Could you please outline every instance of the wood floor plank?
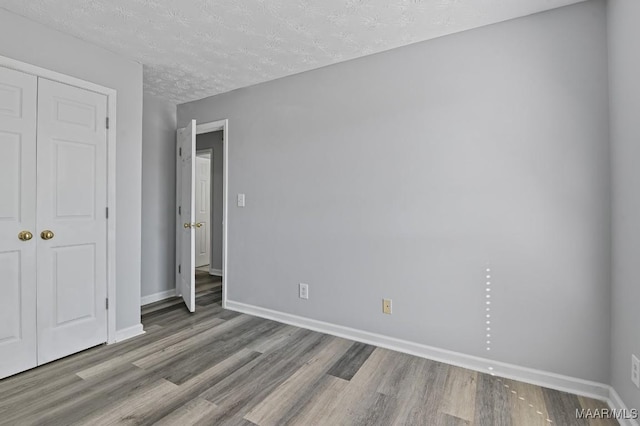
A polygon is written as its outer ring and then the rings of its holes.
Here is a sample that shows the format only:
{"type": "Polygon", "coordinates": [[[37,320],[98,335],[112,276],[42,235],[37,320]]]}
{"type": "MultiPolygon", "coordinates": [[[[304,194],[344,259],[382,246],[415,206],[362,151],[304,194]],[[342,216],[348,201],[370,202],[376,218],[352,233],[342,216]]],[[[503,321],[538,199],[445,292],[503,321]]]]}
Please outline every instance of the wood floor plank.
{"type": "Polygon", "coordinates": [[[439,411],[445,387],[449,366],[441,363],[424,359],[415,358],[411,363],[408,372],[395,396],[399,403],[393,423],[397,425],[414,425],[437,424],[439,411]]]}
{"type": "Polygon", "coordinates": [[[282,422],[283,425],[317,425],[328,424],[329,416],[341,402],[346,388],[349,382],[345,380],[329,375],[323,375],[316,384],[314,392],[306,402],[300,403],[300,407],[297,411],[293,412],[289,418],[282,422]]]}
{"type": "MultiPolygon", "coordinates": [[[[163,399],[162,404],[158,404],[151,401],[147,404],[139,407],[135,410],[128,414],[128,418],[134,420],[137,425],[151,425],[169,415],[194,399],[199,398],[201,394],[253,360],[261,354],[244,349],[240,351],[221,362],[213,366],[199,375],[177,387],[174,391],[167,395],[163,399]]],[[[208,416],[219,416],[225,414],[218,411],[214,410],[208,413],[208,416]]]]}
{"type": "Polygon", "coordinates": [[[364,343],[356,342],[351,347],[331,368],[328,373],[328,374],[347,380],[351,380],[353,377],[375,349],[375,347],[364,343]]]}
{"type": "Polygon", "coordinates": [[[253,340],[258,336],[271,334],[278,330],[283,325],[272,321],[259,321],[258,323],[248,322],[234,330],[219,335],[210,340],[203,341],[200,345],[193,347],[189,351],[173,357],[153,367],[153,370],[161,372],[163,378],[177,384],[181,384],[196,376],[201,372],[247,346],[253,340]],[[242,327],[247,329],[238,331],[242,327]]]}
{"type": "Polygon", "coordinates": [[[281,347],[286,344],[299,329],[300,328],[289,325],[284,325],[279,331],[269,336],[262,336],[258,338],[247,347],[254,351],[262,353],[274,350],[281,347]]]}
{"type": "Polygon", "coordinates": [[[448,376],[446,382],[440,411],[444,414],[458,418],[468,422],[472,422],[475,416],[475,400],[476,394],[477,372],[459,367],[454,366],[450,366],[448,370],[448,376]]]}
{"type": "Polygon", "coordinates": [[[215,303],[220,303],[222,299],[222,291],[214,292],[216,293],[211,293],[201,296],[196,303],[197,306],[206,306],[211,305],[215,303]]]}
{"type": "Polygon", "coordinates": [[[368,374],[375,374],[378,382],[376,390],[383,394],[391,396],[397,395],[398,390],[407,379],[410,374],[409,370],[415,359],[411,356],[406,354],[396,353],[392,351],[378,349],[371,355],[376,365],[369,365],[369,361],[365,364],[352,380],[358,383],[361,372],[365,374],[365,381],[368,374]],[[376,353],[380,354],[380,358],[373,358],[376,353]]]}
{"type": "Polygon", "coordinates": [[[32,401],[19,406],[15,406],[1,414],[2,421],[8,424],[71,424],[81,419],[97,409],[110,404],[122,398],[126,398],[138,389],[149,385],[158,379],[129,364],[121,367],[113,371],[111,377],[103,377],[92,380],[82,380],[70,386],[60,389],[47,395],[36,402],[32,401]]]}
{"type": "Polygon", "coordinates": [[[252,409],[244,418],[262,426],[279,425],[287,422],[289,418],[293,417],[302,404],[300,399],[309,400],[313,395],[315,385],[333,364],[337,358],[341,357],[353,346],[353,342],[339,338],[334,338],[316,355],[312,358],[252,409]]]}
{"type": "MultiPolygon", "coordinates": [[[[360,425],[390,425],[394,423],[397,410],[398,402],[397,398],[376,392],[364,394],[359,404],[353,406],[348,409],[348,423],[360,425]]],[[[408,425],[411,423],[404,423],[403,424],[408,425]]]]}
{"type": "Polygon", "coordinates": [[[163,327],[158,324],[154,324],[144,328],[145,333],[152,333],[155,331],[162,329],[163,327]]]}
{"type": "Polygon", "coordinates": [[[475,407],[475,415],[474,424],[480,426],[508,426],[513,424],[510,409],[511,405],[510,397],[511,393],[504,385],[501,379],[495,376],[482,373],[477,376],[475,407]]]}
{"type": "Polygon", "coordinates": [[[146,305],[141,307],[141,315],[145,316],[151,313],[165,308],[174,306],[183,303],[182,298],[176,297],[171,298],[167,299],[161,301],[146,305]]]}
{"type": "Polygon", "coordinates": [[[101,409],[94,410],[89,416],[85,416],[75,424],[79,426],[90,424],[105,425],[111,425],[136,424],[136,420],[129,415],[140,407],[152,403],[156,403],[164,399],[167,395],[176,390],[178,386],[163,379],[159,379],[148,386],[142,388],[115,404],[105,406],[101,409]]]}
{"type": "Polygon", "coordinates": [[[277,351],[262,355],[204,393],[201,396],[226,409],[224,416],[213,420],[217,422],[226,421],[227,418],[246,415],[255,405],[267,397],[271,392],[292,375],[310,358],[335,337],[312,333],[307,333],[288,347],[277,351]]]}
{"type": "Polygon", "coordinates": [[[464,420],[458,417],[449,415],[444,413],[439,413],[437,420],[437,426],[468,426],[473,424],[472,421],[464,420]]]}
{"type": "Polygon", "coordinates": [[[214,404],[202,398],[196,398],[186,403],[179,408],[155,423],[156,426],[194,425],[201,421],[206,422],[208,417],[212,417],[219,408],[214,404]]]}
{"type": "Polygon", "coordinates": [[[549,426],[551,423],[547,421],[550,417],[546,407],[544,396],[540,387],[502,378],[502,383],[507,385],[510,395],[511,411],[513,424],[518,425],[523,424],[535,426],[549,426]]]}
{"type": "Polygon", "coordinates": [[[179,354],[183,353],[196,346],[201,345],[203,340],[209,339],[235,329],[251,321],[255,322],[255,319],[247,315],[243,315],[219,324],[217,326],[206,329],[197,334],[164,347],[161,351],[156,351],[134,361],[134,365],[145,369],[155,366],[164,361],[179,354]]]}
{"type": "MultiPolygon", "coordinates": [[[[64,374],[57,377],[49,377],[41,381],[37,382],[37,385],[22,389],[14,389],[14,392],[2,392],[0,400],[0,420],[6,411],[14,411],[16,406],[19,406],[22,401],[36,401],[41,402],[60,389],[68,388],[82,381],[78,376],[71,374],[64,374]]],[[[0,383],[0,389],[3,389],[3,384],[0,383]]]]}
{"type": "MultiPolygon", "coordinates": [[[[368,382],[375,372],[382,373],[387,371],[391,361],[390,359],[394,354],[394,352],[383,348],[376,348],[359,369],[351,380],[351,383],[361,383],[368,382]]],[[[382,377],[379,373],[377,377],[382,377]]]]}
{"type": "MultiPolygon", "coordinates": [[[[601,401],[586,397],[578,396],[578,398],[580,405],[583,409],[590,410],[593,414],[597,410],[602,411],[600,410],[609,408],[606,402],[601,401]]],[[[588,419],[588,426],[616,426],[620,423],[614,419],[595,418],[588,419]]]]}
{"type": "Polygon", "coordinates": [[[577,426],[588,426],[588,421],[584,419],[580,419],[576,418],[576,410],[581,408],[580,402],[577,396],[567,393],[546,388],[542,388],[542,393],[543,393],[548,413],[551,421],[556,425],[577,426]]]}
{"type": "Polygon", "coordinates": [[[192,339],[196,339],[206,330],[213,330],[219,325],[226,322],[218,318],[213,318],[207,321],[204,321],[196,327],[184,330],[170,335],[150,344],[137,349],[126,352],[118,356],[113,357],[102,363],[87,368],[76,373],[81,378],[86,379],[110,371],[113,367],[117,365],[140,360],[144,358],[163,351],[167,348],[192,339]]]}

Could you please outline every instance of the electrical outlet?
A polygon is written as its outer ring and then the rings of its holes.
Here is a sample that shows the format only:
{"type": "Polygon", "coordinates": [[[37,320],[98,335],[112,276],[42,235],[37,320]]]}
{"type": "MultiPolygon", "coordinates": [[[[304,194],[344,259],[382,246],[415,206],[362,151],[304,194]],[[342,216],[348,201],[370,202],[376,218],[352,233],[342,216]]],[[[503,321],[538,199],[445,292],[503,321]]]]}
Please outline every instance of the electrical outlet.
{"type": "Polygon", "coordinates": [[[637,356],[632,354],[632,368],[631,379],[633,383],[634,383],[636,387],[640,388],[640,361],[637,356]]]}
{"type": "Polygon", "coordinates": [[[383,299],[383,313],[386,314],[392,314],[392,300],[390,299],[383,299]]]}
{"type": "Polygon", "coordinates": [[[308,299],[309,297],[309,289],[308,284],[302,283],[300,283],[299,286],[299,298],[304,299],[308,299]]]}

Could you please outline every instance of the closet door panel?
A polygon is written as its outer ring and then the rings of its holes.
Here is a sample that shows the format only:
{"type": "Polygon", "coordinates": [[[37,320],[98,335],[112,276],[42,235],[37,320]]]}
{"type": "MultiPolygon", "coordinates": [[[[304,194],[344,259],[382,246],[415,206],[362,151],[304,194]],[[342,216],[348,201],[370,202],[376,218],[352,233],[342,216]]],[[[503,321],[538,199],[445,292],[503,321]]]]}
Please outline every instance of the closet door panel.
{"type": "Polygon", "coordinates": [[[25,233],[35,234],[36,218],[36,127],[37,77],[0,67],[0,292],[0,378],[37,366],[36,329],[36,240],[25,233]]]}
{"type": "Polygon", "coordinates": [[[107,133],[106,124],[107,96],[44,79],[39,79],[38,115],[38,194],[37,203],[38,239],[38,361],[42,364],[105,342],[107,338],[106,283],[106,246],[107,224],[105,215],[107,203],[107,133]]]}

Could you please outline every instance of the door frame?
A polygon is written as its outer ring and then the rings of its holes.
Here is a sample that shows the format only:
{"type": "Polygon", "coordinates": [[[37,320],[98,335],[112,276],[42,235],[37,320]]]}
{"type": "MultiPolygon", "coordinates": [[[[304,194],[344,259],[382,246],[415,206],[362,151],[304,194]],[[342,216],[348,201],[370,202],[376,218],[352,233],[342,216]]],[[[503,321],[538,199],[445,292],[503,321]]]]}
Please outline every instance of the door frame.
{"type": "Polygon", "coordinates": [[[116,147],[117,121],[116,117],[117,91],[100,85],[30,64],[9,58],[0,55],[0,66],[28,74],[101,94],[107,96],[107,115],[109,122],[109,127],[107,131],[107,206],[108,210],[107,225],[107,296],[108,300],[107,321],[107,343],[116,343],[116,256],[117,252],[116,241],[116,147]]]}
{"type": "MultiPolygon", "coordinates": [[[[219,131],[223,131],[223,226],[222,271],[222,308],[226,308],[227,303],[228,271],[227,250],[228,252],[228,154],[229,128],[228,119],[222,119],[216,121],[199,124],[196,121],[196,135],[219,131]]],[[[176,224],[177,236],[181,226],[181,220],[178,208],[180,204],[181,196],[180,190],[181,186],[181,177],[180,170],[176,170],[176,190],[177,194],[176,205],[176,224]]],[[[176,237],[176,262],[175,266],[176,274],[176,291],[180,278],[178,269],[180,248],[180,241],[176,237]]],[[[176,156],[178,155],[176,147],[176,156]]],[[[212,215],[213,209],[210,210],[212,215]]]]}

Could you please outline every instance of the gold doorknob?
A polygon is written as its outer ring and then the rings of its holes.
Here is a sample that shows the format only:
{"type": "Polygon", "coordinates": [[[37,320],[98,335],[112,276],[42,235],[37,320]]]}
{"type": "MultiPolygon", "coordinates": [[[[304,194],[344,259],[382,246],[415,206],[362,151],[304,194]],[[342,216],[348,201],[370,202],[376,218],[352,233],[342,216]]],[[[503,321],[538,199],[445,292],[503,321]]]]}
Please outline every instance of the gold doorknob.
{"type": "Polygon", "coordinates": [[[31,232],[27,231],[23,231],[19,233],[18,238],[22,241],[28,241],[32,239],[33,238],[33,234],[31,232]]]}
{"type": "Polygon", "coordinates": [[[184,223],[184,228],[188,229],[189,228],[201,228],[203,225],[203,223],[192,223],[194,224],[188,223],[184,223]]]}
{"type": "Polygon", "coordinates": [[[51,240],[55,235],[52,231],[48,230],[46,230],[41,233],[41,238],[44,240],[51,240]]]}

